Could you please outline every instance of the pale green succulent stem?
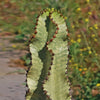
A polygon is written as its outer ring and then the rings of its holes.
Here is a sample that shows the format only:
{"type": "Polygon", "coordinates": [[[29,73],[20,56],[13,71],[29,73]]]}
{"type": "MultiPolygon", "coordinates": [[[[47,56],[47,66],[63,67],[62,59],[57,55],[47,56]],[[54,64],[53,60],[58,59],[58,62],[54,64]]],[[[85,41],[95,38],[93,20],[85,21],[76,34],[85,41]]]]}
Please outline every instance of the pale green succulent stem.
{"type": "Polygon", "coordinates": [[[67,71],[66,67],[67,69],[68,54],[69,54],[68,49],[68,44],[67,35],[68,33],[65,21],[63,16],[57,11],[53,9],[45,9],[38,18],[37,21],[35,30],[35,34],[34,34],[30,44],[30,50],[32,58],[32,65],[29,70],[27,74],[27,83],[29,90],[26,95],[26,100],[71,100],[71,96],[69,94],[69,90],[70,88],[66,72],[67,71]],[[46,23],[46,19],[51,20],[51,23],[50,21],[46,23]],[[56,30],[52,24],[53,22],[56,27],[56,30]],[[54,29],[55,31],[55,32],[53,31],[54,29]],[[47,29],[46,27],[47,25],[47,29]],[[48,29],[48,33],[47,31],[48,29]]]}

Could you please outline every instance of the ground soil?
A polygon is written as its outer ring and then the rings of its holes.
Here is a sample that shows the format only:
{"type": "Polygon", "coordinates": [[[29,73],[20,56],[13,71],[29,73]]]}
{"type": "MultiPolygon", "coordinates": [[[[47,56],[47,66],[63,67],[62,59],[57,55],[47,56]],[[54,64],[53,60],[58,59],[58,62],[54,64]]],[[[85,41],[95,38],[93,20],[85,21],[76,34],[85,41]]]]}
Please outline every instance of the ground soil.
{"type": "Polygon", "coordinates": [[[26,77],[25,73],[26,73],[24,68],[22,66],[22,69],[19,65],[15,67],[11,66],[11,60],[16,60],[20,58],[21,56],[25,54],[24,50],[21,50],[17,49],[14,47],[12,42],[9,41],[14,37],[12,36],[0,36],[0,100],[25,100],[26,87],[25,84],[26,77]]]}

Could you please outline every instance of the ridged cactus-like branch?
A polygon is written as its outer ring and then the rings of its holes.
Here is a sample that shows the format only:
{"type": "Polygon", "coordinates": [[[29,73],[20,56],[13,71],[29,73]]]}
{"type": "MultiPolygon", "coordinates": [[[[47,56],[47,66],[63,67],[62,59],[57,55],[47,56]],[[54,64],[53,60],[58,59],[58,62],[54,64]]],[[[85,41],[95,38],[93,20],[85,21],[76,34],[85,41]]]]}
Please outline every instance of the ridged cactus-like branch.
{"type": "Polygon", "coordinates": [[[65,21],[63,16],[57,11],[53,9],[46,9],[42,12],[41,12],[40,16],[38,16],[34,34],[32,39],[30,45],[29,44],[32,60],[32,65],[29,69],[27,75],[27,84],[29,89],[28,90],[26,94],[26,100],[71,100],[71,96],[69,94],[69,90],[70,88],[67,75],[67,69],[68,53],[68,33],[65,21]],[[46,20],[49,18],[54,25],[56,25],[56,29],[55,33],[52,33],[50,29],[47,33],[46,22],[46,20]]]}

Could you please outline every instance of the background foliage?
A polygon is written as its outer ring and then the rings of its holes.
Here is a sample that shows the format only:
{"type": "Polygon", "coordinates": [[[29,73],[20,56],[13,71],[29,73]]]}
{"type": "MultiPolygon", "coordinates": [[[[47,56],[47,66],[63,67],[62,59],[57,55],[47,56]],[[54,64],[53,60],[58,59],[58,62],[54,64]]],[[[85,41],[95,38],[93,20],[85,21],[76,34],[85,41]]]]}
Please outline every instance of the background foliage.
{"type": "MultiPolygon", "coordinates": [[[[70,46],[70,50],[69,69],[69,76],[71,84],[71,87],[74,92],[73,93],[73,98],[76,100],[99,100],[100,96],[100,78],[99,80],[100,74],[100,29],[99,31],[100,25],[100,0],[0,0],[0,32],[12,32],[12,35],[16,35],[15,36],[14,40],[18,42],[22,42],[25,44],[25,48],[27,49],[28,41],[34,30],[36,20],[35,20],[37,16],[42,9],[49,8],[54,8],[60,10],[65,17],[66,15],[66,22],[69,30],[70,38],[69,44],[70,46]]],[[[30,61],[30,54],[28,54],[21,58],[26,61],[26,65],[29,65],[30,61]]]]}

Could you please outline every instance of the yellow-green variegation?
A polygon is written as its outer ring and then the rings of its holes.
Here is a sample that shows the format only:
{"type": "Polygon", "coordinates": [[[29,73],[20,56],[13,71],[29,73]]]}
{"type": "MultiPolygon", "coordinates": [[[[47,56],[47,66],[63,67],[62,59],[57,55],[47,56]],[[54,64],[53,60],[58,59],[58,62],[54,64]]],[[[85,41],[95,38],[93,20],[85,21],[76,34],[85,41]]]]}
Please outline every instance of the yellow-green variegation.
{"type": "Polygon", "coordinates": [[[66,72],[67,72],[67,68],[68,54],[69,54],[68,49],[68,38],[67,40],[68,35],[67,35],[68,33],[65,21],[63,16],[57,11],[53,9],[47,9],[43,10],[39,16],[38,16],[34,34],[32,37],[29,47],[30,49],[32,61],[32,64],[28,71],[27,76],[27,82],[28,90],[26,94],[26,100],[71,100],[71,95],[70,97],[69,90],[70,88],[66,72]],[[52,24],[54,24],[56,28],[56,29],[54,28],[52,24]],[[55,32],[51,31],[55,29],[55,32]]]}

